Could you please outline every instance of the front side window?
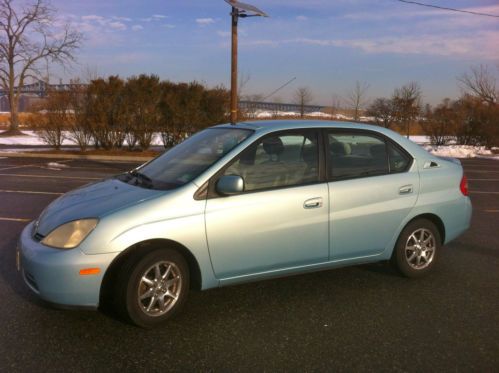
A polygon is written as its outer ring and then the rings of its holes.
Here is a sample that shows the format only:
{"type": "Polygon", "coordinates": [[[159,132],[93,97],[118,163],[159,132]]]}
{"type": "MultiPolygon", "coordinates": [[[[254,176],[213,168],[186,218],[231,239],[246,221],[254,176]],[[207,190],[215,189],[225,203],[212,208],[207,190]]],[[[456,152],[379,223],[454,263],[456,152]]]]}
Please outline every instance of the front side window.
{"type": "Polygon", "coordinates": [[[199,132],[152,161],[137,169],[128,174],[122,175],[121,180],[130,183],[155,189],[173,189],[183,185],[191,181],[211,166],[239,144],[252,135],[254,131],[245,129],[231,128],[225,128],[212,128],[199,132]]]}
{"type": "Polygon", "coordinates": [[[245,185],[245,191],[252,191],[307,184],[319,181],[318,139],[316,131],[304,131],[302,132],[285,132],[264,137],[253,144],[240,154],[234,162],[225,170],[224,175],[237,175],[243,178],[245,185]]]}
{"type": "Polygon", "coordinates": [[[345,179],[387,174],[389,173],[388,150],[385,141],[377,137],[368,134],[350,133],[328,133],[330,167],[329,174],[333,179],[345,179]]]}

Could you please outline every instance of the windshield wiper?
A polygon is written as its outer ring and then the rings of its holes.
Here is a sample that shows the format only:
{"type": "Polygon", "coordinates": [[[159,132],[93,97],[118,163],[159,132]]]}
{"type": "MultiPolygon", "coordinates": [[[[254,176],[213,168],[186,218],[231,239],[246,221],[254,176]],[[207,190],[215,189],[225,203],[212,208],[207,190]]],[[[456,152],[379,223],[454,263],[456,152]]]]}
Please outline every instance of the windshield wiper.
{"type": "Polygon", "coordinates": [[[153,188],[153,180],[144,174],[136,170],[133,170],[128,173],[132,176],[135,177],[135,185],[138,185],[140,180],[140,183],[144,186],[148,188],[153,188]]]}

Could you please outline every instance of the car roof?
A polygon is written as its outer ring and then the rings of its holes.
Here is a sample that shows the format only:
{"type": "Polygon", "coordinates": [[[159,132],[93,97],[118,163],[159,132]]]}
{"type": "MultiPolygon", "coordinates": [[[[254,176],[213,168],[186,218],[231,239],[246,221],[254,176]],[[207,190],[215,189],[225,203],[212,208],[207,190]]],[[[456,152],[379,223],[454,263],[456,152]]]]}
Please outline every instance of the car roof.
{"type": "MultiPolygon", "coordinates": [[[[245,128],[259,131],[268,129],[272,131],[292,129],[298,129],[310,127],[319,128],[352,128],[369,129],[374,126],[350,122],[331,121],[319,120],[265,120],[263,121],[256,121],[240,122],[235,125],[240,128],[245,128]]],[[[217,127],[232,127],[232,124],[224,124],[217,127]]]]}
{"type": "Polygon", "coordinates": [[[249,129],[261,134],[269,133],[284,130],[310,128],[352,129],[371,131],[383,134],[399,144],[411,154],[414,158],[435,158],[430,154],[417,144],[402,136],[396,132],[380,126],[350,122],[319,120],[264,120],[260,121],[256,121],[240,122],[235,125],[227,124],[216,126],[216,128],[236,128],[249,129]]]}

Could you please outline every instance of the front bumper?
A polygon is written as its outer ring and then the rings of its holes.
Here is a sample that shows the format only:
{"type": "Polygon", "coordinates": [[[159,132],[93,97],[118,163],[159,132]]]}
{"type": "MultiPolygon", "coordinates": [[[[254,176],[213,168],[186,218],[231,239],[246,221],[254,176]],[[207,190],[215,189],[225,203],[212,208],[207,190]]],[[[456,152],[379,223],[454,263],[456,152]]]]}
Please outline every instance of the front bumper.
{"type": "Polygon", "coordinates": [[[32,238],[31,234],[33,227],[33,222],[23,229],[18,245],[16,256],[18,269],[21,273],[25,282],[31,290],[41,298],[51,303],[63,306],[72,306],[94,308],[98,307],[101,285],[105,272],[118,253],[91,255],[86,255],[78,248],[67,250],[54,249],[41,244],[32,238]],[[80,275],[79,271],[85,268],[100,268],[100,273],[93,275],[80,275]]]}

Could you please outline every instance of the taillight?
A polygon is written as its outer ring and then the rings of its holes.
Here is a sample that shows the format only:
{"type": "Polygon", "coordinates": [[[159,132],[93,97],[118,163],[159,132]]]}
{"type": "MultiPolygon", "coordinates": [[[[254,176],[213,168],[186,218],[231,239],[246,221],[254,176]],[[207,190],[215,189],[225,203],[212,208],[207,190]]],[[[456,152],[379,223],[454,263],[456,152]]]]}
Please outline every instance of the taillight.
{"type": "Polygon", "coordinates": [[[461,192],[464,196],[468,196],[469,195],[468,182],[467,178],[464,174],[463,176],[460,183],[460,188],[461,192]]]}

